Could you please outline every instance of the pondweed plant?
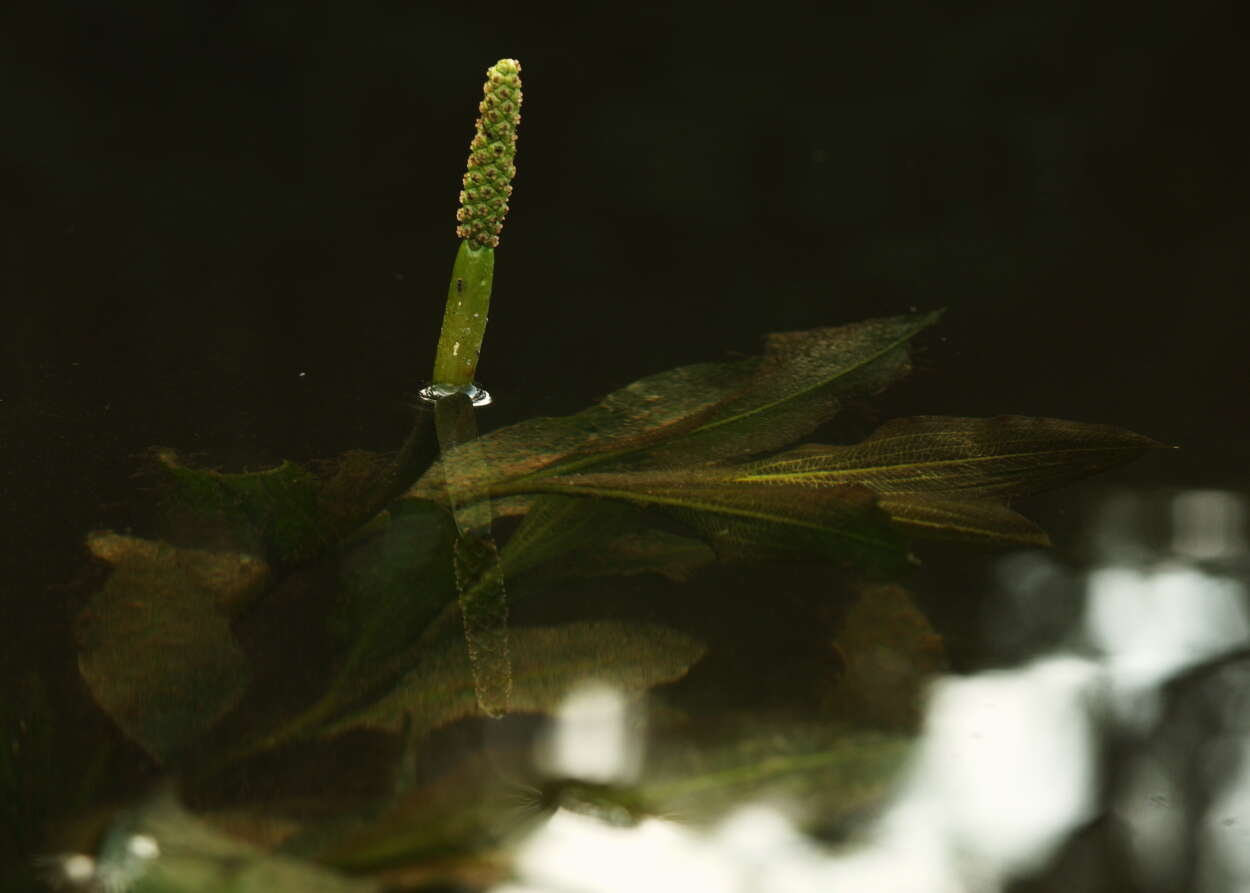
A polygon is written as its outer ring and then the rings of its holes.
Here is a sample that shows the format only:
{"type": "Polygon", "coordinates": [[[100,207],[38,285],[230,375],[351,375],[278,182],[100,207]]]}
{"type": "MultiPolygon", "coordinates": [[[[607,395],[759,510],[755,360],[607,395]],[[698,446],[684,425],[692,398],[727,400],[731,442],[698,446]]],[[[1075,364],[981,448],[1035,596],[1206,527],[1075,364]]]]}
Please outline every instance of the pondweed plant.
{"type": "MultiPolygon", "coordinates": [[[[177,780],[190,813],[168,792],[114,822],[96,862],[54,861],[55,870],[84,889],[205,890],[348,890],[420,885],[441,873],[480,879],[497,875],[507,816],[531,816],[558,805],[627,817],[654,809],[704,815],[713,792],[726,799],[787,778],[791,793],[817,797],[825,817],[871,802],[905,741],[919,678],[941,666],[941,643],[898,583],[915,567],[908,542],[931,537],[994,545],[1043,545],[1047,537],[1008,502],[1131,459],[1157,444],[1127,430],[1053,419],[921,417],[890,420],[860,444],[803,443],[851,401],[876,394],[909,372],[909,343],[940,316],[923,312],[767,337],[761,356],[685,366],[640,379],[570,417],[533,419],[478,436],[474,412],[490,399],[473,380],[488,315],[496,247],[512,187],[521,91],[518,63],[503,59],[489,70],[458,213],[460,238],[432,375],[408,441],[394,457],[354,451],[312,468],[290,463],[234,475],[186,466],[171,449],[155,451],[163,526],[159,539],[96,531],[86,545],[107,573],[75,623],[78,670],[94,701],[156,769],[177,780]],[[782,567],[797,560],[832,567],[856,594],[845,607],[823,615],[823,592],[804,601],[839,667],[814,700],[801,687],[783,693],[810,722],[782,737],[731,737],[695,757],[676,747],[631,791],[564,778],[498,786],[494,763],[477,750],[433,778],[417,758],[435,730],[468,717],[551,711],[577,680],[598,678],[633,696],[682,678],[710,649],[699,634],[676,626],[599,613],[595,599],[578,598],[579,613],[565,622],[509,627],[509,598],[536,605],[587,580],[630,576],[664,588],[670,605],[719,565],[782,567]],[[871,658],[884,647],[897,657],[888,673],[871,658]]],[[[0,721],[56,735],[55,716],[29,687],[9,693],[0,721]]],[[[13,823],[34,812],[37,795],[10,753],[0,750],[0,776],[13,823]]],[[[667,702],[669,719],[685,715],[678,685],[667,702]]],[[[759,604],[761,624],[774,606],[759,604]]]]}

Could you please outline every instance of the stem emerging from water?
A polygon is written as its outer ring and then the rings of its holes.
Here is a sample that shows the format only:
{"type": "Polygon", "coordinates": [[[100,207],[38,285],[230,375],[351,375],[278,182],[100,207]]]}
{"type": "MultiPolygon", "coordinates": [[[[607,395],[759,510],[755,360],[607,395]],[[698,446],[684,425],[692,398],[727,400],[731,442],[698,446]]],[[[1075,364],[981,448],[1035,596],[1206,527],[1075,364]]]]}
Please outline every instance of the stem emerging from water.
{"type": "Polygon", "coordinates": [[[461,242],[455,259],[443,323],[437,350],[432,381],[436,385],[458,390],[472,385],[487,322],[494,267],[494,249],[490,247],[474,247],[467,238],[461,242]]]}
{"type": "Polygon", "coordinates": [[[435,363],[432,384],[450,390],[463,390],[472,386],[487,319],[494,267],[494,254],[507,210],[516,171],[514,163],[522,97],[519,62],[503,58],[488,70],[460,198],[457,233],[462,240],[455,260],[435,363]]]}

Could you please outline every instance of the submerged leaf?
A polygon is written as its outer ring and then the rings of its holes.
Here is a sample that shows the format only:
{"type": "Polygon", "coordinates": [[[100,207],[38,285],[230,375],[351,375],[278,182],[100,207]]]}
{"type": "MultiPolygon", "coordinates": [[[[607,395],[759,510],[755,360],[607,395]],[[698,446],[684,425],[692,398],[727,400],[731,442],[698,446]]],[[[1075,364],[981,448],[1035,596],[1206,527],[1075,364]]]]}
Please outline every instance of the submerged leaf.
{"type": "MultiPolygon", "coordinates": [[[[477,440],[480,459],[459,466],[457,474],[470,476],[461,482],[462,489],[471,490],[537,473],[557,465],[579,467],[619,458],[696,427],[722,404],[739,394],[746,386],[759,360],[730,363],[707,363],[681,367],[644,378],[608,395],[598,404],[570,416],[531,419],[484,435],[477,440]]],[[[450,457],[445,456],[416,483],[408,494],[414,498],[443,500],[446,477],[442,466],[450,457]]],[[[457,459],[454,450],[449,459],[457,459]]]]}
{"type": "Polygon", "coordinates": [[[337,688],[364,693],[397,677],[414,643],[438,613],[455,598],[454,572],[448,557],[457,536],[448,512],[429,503],[409,500],[396,503],[385,526],[344,554],[340,566],[341,595],[331,616],[331,626],[348,647],[335,673],[337,688]]]}
{"type": "Polygon", "coordinates": [[[658,529],[646,529],[620,535],[607,541],[586,545],[571,552],[558,566],[558,575],[565,577],[584,577],[623,576],[646,573],[655,573],[673,582],[686,582],[700,569],[716,561],[716,552],[702,540],[658,529]]]}
{"type": "Polygon", "coordinates": [[[645,782],[636,790],[636,797],[665,815],[684,822],[717,822],[746,802],[781,799],[800,814],[795,816],[804,827],[826,829],[853,821],[883,802],[903,772],[914,741],[910,736],[836,726],[825,725],[799,729],[769,728],[766,734],[730,738],[713,748],[672,745],[659,752],[645,782]]]}
{"type": "MultiPolygon", "coordinates": [[[[481,491],[509,482],[598,466],[627,465],[657,466],[699,464],[776,449],[806,435],[837,413],[846,397],[877,393],[908,371],[907,341],[938,318],[936,313],[865,321],[845,326],[769,336],[764,356],[730,363],[709,363],[681,367],[640,380],[607,396],[597,405],[572,416],[536,419],[493,432],[479,439],[482,462],[460,467],[460,473],[472,475],[461,486],[481,491]]],[[[445,472],[435,466],[409,492],[415,498],[441,500],[445,472]]]]}
{"type": "Polygon", "coordinates": [[[425,428],[421,415],[398,457],[356,450],[315,464],[315,472],[290,461],[257,472],[227,473],[185,466],[171,449],[156,450],[156,465],[164,481],[163,518],[175,541],[202,546],[237,549],[263,555],[279,568],[288,568],[311,559],[327,547],[342,540],[379,513],[389,501],[402,493],[402,476],[411,474],[410,464],[418,458],[425,428]]]}
{"type": "Polygon", "coordinates": [[[877,394],[910,371],[908,342],[938,319],[940,312],[868,320],[843,326],[768,335],[765,354],[744,393],[721,408],[692,431],[649,452],[647,462],[652,465],[703,463],[775,450],[804,437],[836,415],[847,398],[877,394]]]}
{"type": "Polygon", "coordinates": [[[855,485],[839,487],[769,486],[735,482],[721,469],[675,472],[611,472],[542,478],[513,485],[537,491],[617,499],[661,510],[694,527],[725,556],[782,557],[819,557],[897,572],[908,564],[906,549],[869,489],[855,485]]]}
{"type": "Polygon", "coordinates": [[[831,697],[833,709],[847,718],[881,728],[910,731],[918,726],[925,688],[931,679],[946,669],[946,655],[942,639],[906,589],[896,584],[862,584],[857,587],[855,600],[840,622],[836,638],[844,673],[831,697]]]}
{"type": "MultiPolygon", "coordinates": [[[[513,686],[509,709],[513,712],[552,712],[575,685],[588,680],[601,680],[629,694],[638,694],[653,686],[681,678],[702,655],[705,646],[683,633],[652,624],[593,621],[546,627],[512,629],[513,686]]],[[[458,642],[449,641],[430,651],[399,683],[391,693],[330,728],[335,732],[361,726],[397,731],[410,716],[413,730],[418,735],[465,717],[483,715],[476,698],[468,656],[458,642]]]]}
{"type": "Polygon", "coordinates": [[[160,762],[166,762],[194,742],[238,702],[249,682],[249,664],[231,631],[228,612],[262,591],[269,574],[264,562],[250,555],[180,548],[114,533],[103,532],[90,535],[87,544],[94,555],[114,566],[105,585],[76,620],[80,672],[97,702],[118,724],[124,732],[160,762]]]}
{"type": "Polygon", "coordinates": [[[1156,441],[1123,429],[1055,419],[1012,416],[973,418],[923,416],[889,421],[860,444],[848,446],[806,446],[746,467],[734,476],[736,480],[821,486],[859,482],[880,493],[937,492],[969,498],[1016,496],[1039,492],[1087,476],[1140,456],[1147,449],[1160,447],[1156,441]]]}
{"type": "Polygon", "coordinates": [[[99,885],[92,884],[91,889],[132,891],[136,893],[373,893],[381,888],[374,880],[350,877],[286,855],[272,853],[225,834],[185,810],[169,792],[163,792],[137,810],[120,814],[105,834],[95,858],[99,885]]]}
{"type": "Polygon", "coordinates": [[[334,538],[322,522],[318,506],[318,480],[311,472],[289,461],[265,471],[230,474],[184,466],[172,450],[160,450],[156,454],[159,467],[169,482],[164,505],[169,524],[184,531],[180,539],[192,539],[194,543],[234,548],[261,554],[279,563],[292,564],[310,555],[334,538]]]}
{"type": "Polygon", "coordinates": [[[436,617],[456,599],[456,585],[450,556],[458,537],[449,513],[435,504],[414,500],[399,500],[386,515],[386,523],[346,552],[341,561],[339,597],[329,617],[329,629],[342,646],[325,692],[312,704],[295,716],[274,716],[273,721],[239,742],[228,758],[231,762],[317,732],[331,719],[388,691],[413,665],[421,638],[436,617]]]}
{"type": "Polygon", "coordinates": [[[1007,416],[983,419],[930,416],[889,421],[861,443],[847,446],[804,445],[781,455],[735,469],[731,479],[740,483],[815,488],[861,485],[881,495],[879,503],[895,522],[915,533],[986,542],[1044,545],[1048,542],[1041,529],[995,500],[1049,489],[1130,460],[1159,443],[1124,429],[1054,419],[1007,416]]]}
{"type": "Polygon", "coordinates": [[[501,552],[504,574],[513,577],[550,562],[588,543],[598,543],[637,524],[636,511],[620,501],[547,494],[534,499],[521,524],[508,539],[501,552]]]}
{"type": "Polygon", "coordinates": [[[966,499],[931,493],[906,493],[880,496],[877,504],[902,530],[917,536],[930,536],[972,543],[1046,547],[1051,545],[1048,535],[1030,520],[1004,505],[987,499],[966,499]]]}

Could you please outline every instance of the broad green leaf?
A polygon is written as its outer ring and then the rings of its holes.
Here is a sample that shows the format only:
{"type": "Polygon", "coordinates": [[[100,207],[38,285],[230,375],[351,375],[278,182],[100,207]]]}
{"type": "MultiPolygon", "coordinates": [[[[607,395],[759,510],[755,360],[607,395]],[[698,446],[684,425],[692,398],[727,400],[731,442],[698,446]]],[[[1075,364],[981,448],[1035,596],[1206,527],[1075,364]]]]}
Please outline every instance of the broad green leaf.
{"type": "Polygon", "coordinates": [[[617,499],[660,510],[697,529],[718,551],[727,556],[776,557],[817,557],[890,571],[902,570],[907,564],[906,549],[884,513],[876,506],[874,493],[858,485],[813,488],[799,485],[763,485],[729,480],[722,469],[677,472],[610,472],[530,479],[510,486],[544,492],[617,499]]]}
{"type": "MultiPolygon", "coordinates": [[[[702,655],[705,646],[686,635],[658,625],[591,620],[552,627],[516,628],[511,631],[513,686],[509,707],[511,712],[552,712],[574,686],[587,680],[601,680],[633,695],[682,677],[702,655]]],[[[390,693],[332,726],[331,733],[362,726],[397,731],[409,716],[416,736],[464,717],[481,715],[467,654],[459,641],[450,640],[433,647],[390,693]]]]}
{"type": "Polygon", "coordinates": [[[971,499],[1025,495],[1052,488],[1136,458],[1148,449],[1161,446],[1156,441],[1123,429],[1055,419],[1006,416],[979,419],[936,416],[923,416],[889,421],[860,444],[845,446],[806,446],[739,469],[733,479],[746,482],[797,484],[816,487],[858,482],[880,493],[941,493],[971,499]]]}
{"type": "Polygon", "coordinates": [[[232,633],[228,614],[264,590],[269,570],[262,560],[246,554],[180,548],[110,532],[99,532],[87,538],[91,553],[114,567],[104,587],[78,616],[76,624],[80,672],[96,701],[128,735],[159,762],[167,762],[199,738],[241,699],[250,677],[248,662],[232,633]]]}

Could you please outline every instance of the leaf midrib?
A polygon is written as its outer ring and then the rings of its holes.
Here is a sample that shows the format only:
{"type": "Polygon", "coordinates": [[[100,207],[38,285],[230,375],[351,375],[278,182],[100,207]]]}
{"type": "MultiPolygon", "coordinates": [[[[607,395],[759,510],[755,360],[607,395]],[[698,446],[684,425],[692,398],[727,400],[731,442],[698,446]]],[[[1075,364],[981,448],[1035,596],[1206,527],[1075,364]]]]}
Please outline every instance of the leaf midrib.
{"type": "MultiPolygon", "coordinates": [[[[1029,457],[1048,456],[1059,457],[1072,454],[1139,449],[1139,447],[1121,446],[1119,447],[1081,448],[1015,453],[1008,453],[920,463],[896,463],[889,465],[871,465],[849,468],[799,472],[752,474],[731,477],[733,481],[762,483],[774,481],[785,483],[798,476],[835,478],[839,476],[900,469],[938,468],[944,466],[955,466],[1029,457]]],[[[807,461],[802,458],[793,461],[807,461]]],[[[1040,465],[1036,468],[1049,467],[1040,465]]]]}

